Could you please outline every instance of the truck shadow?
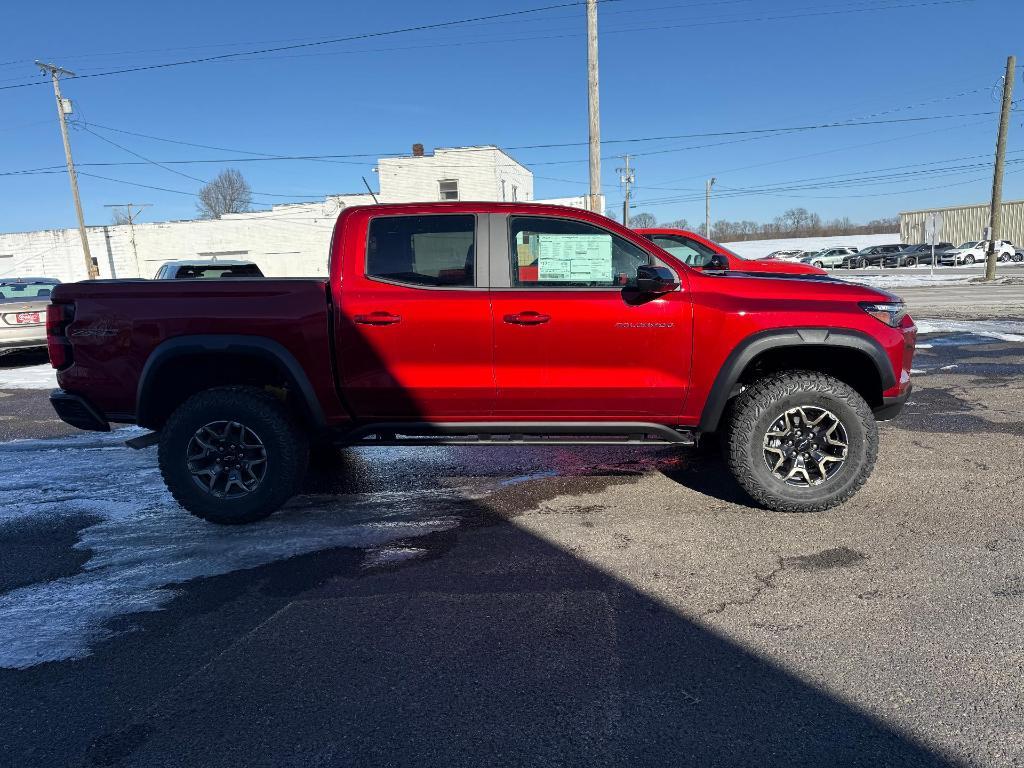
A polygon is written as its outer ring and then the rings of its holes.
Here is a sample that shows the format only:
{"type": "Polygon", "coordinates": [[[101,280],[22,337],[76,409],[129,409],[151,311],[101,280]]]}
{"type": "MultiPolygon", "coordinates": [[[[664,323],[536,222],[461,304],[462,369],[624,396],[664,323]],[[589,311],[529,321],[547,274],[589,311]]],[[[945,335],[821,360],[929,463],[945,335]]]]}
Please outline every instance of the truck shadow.
{"type": "MultiPolygon", "coordinates": [[[[637,482],[644,471],[612,470],[514,484],[478,498],[440,499],[425,513],[457,516],[459,527],[394,543],[393,550],[415,551],[415,560],[371,563],[362,549],[334,548],[191,583],[164,611],[132,617],[137,631],[100,644],[88,659],[0,674],[7,701],[33,702],[6,716],[9,737],[0,754],[15,764],[157,765],[250,766],[708,766],[931,766],[952,764],[929,748],[786,666],[747,649],[709,626],[713,618],[684,612],[655,597],[659,580],[671,578],[675,595],[686,593],[679,574],[652,574],[646,591],[589,561],[582,543],[592,522],[585,507],[561,513],[580,529],[581,547],[565,548],[528,530],[517,516],[556,496],[637,482]]],[[[401,488],[420,482],[413,467],[383,479],[375,476],[372,463],[342,456],[336,469],[353,471],[337,483],[312,479],[311,493],[373,493],[382,483],[401,488]]],[[[715,459],[700,464],[674,463],[654,469],[700,492],[733,502],[738,493],[715,459]]],[[[763,629],[777,646],[787,643],[779,629],[763,629]]],[[[302,516],[301,503],[278,514],[302,516]]],[[[373,345],[367,341],[358,354],[373,355],[373,345]]],[[[884,668],[869,679],[890,679],[884,668]]],[[[747,610],[741,599],[730,610],[747,610]]]]}

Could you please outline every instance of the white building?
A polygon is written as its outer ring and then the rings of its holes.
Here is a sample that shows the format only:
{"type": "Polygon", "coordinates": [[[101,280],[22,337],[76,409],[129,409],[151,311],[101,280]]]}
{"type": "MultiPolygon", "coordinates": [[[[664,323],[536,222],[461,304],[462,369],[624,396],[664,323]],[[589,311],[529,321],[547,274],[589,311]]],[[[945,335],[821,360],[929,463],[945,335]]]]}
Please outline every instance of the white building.
{"type": "MultiPolygon", "coordinates": [[[[373,203],[370,193],[331,196],[319,202],[277,205],[266,211],[226,215],[216,220],[190,220],[87,227],[91,253],[103,278],[152,277],[162,263],[170,260],[224,258],[256,261],[267,276],[313,276],[326,274],[330,236],[338,213],[347,206],[373,203]]],[[[411,156],[380,158],[376,169],[379,177],[379,203],[451,200],[497,201],[533,201],[533,173],[495,146],[439,148],[429,155],[417,144],[411,156]]],[[[78,228],[0,234],[0,277],[43,276],[69,281],[87,278],[78,228]]],[[[585,196],[538,201],[584,208],[585,196]]]]}

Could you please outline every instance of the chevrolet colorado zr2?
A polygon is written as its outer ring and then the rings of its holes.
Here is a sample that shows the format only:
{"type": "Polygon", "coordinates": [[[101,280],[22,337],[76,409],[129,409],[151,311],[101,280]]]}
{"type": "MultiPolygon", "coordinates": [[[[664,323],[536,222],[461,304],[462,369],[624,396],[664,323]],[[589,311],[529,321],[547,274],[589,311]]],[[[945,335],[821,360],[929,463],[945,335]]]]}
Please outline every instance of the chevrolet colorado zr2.
{"type": "Polygon", "coordinates": [[[50,399],[60,418],[81,429],[109,430],[111,422],[136,424],[153,431],[133,443],[157,442],[160,473],[180,506],[213,523],[243,523],[269,516],[300,489],[310,450],[326,446],[457,444],[491,445],[613,443],[687,446],[718,432],[732,475],[755,501],[771,509],[795,512],[825,510],[850,498],[866,481],[875,462],[879,439],[876,421],[895,417],[908,397],[916,328],[897,296],[816,275],[753,274],[724,267],[694,269],[640,234],[592,212],[540,204],[452,202],[349,207],[339,215],[331,241],[329,278],[173,281],[90,281],[56,286],[46,315],[48,346],[59,384],[50,399]]]}

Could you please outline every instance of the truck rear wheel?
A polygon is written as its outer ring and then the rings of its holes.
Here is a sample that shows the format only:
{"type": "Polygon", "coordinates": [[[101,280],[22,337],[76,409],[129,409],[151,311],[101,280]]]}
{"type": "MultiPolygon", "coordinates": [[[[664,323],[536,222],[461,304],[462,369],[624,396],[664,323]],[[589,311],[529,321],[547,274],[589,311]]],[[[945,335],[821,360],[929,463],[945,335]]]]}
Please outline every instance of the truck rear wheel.
{"type": "Polygon", "coordinates": [[[728,423],[727,463],[736,479],[752,498],[769,509],[790,512],[813,512],[832,508],[851,498],[865,482],[873,469],[878,447],[877,425],[869,406],[855,390],[835,378],[813,371],[796,371],[775,375],[756,382],[738,396],[728,423]]]}
{"type": "Polygon", "coordinates": [[[269,516],[298,491],[308,462],[308,438],[295,424],[284,404],[271,394],[254,387],[221,387],[204,391],[192,396],[174,411],[162,430],[159,446],[159,466],[166,485],[178,503],[194,515],[216,524],[239,524],[253,522],[269,516]]]}

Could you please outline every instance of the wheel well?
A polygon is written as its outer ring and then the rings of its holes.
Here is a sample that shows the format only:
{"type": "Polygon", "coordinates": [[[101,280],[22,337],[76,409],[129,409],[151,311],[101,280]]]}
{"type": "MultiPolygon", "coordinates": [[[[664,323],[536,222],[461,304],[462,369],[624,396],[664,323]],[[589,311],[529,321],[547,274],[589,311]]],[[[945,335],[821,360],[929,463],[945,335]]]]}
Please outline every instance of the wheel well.
{"type": "Polygon", "coordinates": [[[756,356],[744,369],[739,379],[738,384],[747,385],[769,374],[790,370],[810,370],[826,374],[845,382],[861,395],[869,405],[876,407],[883,404],[883,389],[880,375],[873,360],[866,353],[847,347],[801,345],[769,349],[756,356]]]}
{"type": "Polygon", "coordinates": [[[207,389],[223,386],[252,386],[267,390],[275,394],[287,403],[300,422],[305,422],[307,415],[301,395],[295,391],[292,380],[283,365],[266,356],[234,352],[226,354],[220,353],[198,352],[171,356],[148,373],[138,404],[140,425],[153,429],[159,429],[175,409],[191,396],[207,389]]]}

